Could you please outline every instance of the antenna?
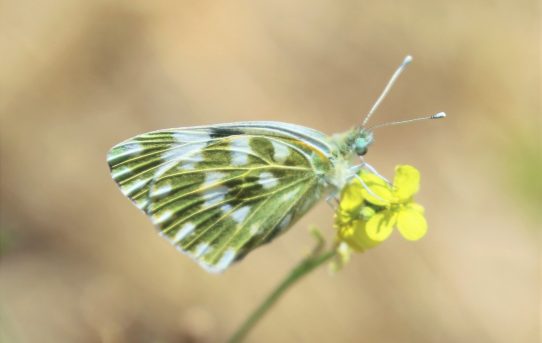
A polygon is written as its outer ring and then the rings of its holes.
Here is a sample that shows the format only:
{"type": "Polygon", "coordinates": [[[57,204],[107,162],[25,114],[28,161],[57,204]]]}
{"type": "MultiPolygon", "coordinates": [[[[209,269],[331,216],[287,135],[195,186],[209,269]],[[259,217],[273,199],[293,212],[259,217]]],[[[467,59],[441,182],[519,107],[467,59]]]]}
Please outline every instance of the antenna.
{"type": "Polygon", "coordinates": [[[392,122],[376,125],[367,129],[371,131],[377,128],[388,126],[399,125],[410,123],[418,121],[434,119],[441,119],[446,117],[446,115],[444,112],[440,112],[435,114],[434,115],[421,117],[405,120],[392,122]]]}
{"type": "Polygon", "coordinates": [[[406,67],[407,65],[411,63],[413,59],[411,55],[407,55],[401,64],[394,73],[388,82],[381,94],[372,107],[369,112],[366,116],[362,123],[363,128],[367,123],[382,101],[389,92],[396,80],[406,67]]]}

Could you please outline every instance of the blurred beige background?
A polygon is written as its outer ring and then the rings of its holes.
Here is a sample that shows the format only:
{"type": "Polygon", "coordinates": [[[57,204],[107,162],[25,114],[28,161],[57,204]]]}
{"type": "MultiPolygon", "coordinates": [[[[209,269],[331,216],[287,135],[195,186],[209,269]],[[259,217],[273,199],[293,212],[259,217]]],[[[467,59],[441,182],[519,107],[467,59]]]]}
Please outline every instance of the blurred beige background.
{"type": "Polygon", "coordinates": [[[1,183],[0,342],[222,342],[258,302],[314,244],[306,229],[316,222],[329,238],[333,237],[332,210],[322,202],[286,234],[219,276],[209,275],[159,237],[148,220],[117,189],[109,175],[104,155],[111,146],[138,133],[164,128],[246,120],[278,120],[309,126],[331,134],[359,123],[404,55],[411,54],[416,58],[371,122],[375,123],[409,118],[415,115],[446,111],[449,119],[380,130],[366,160],[390,177],[396,164],[409,163],[422,171],[422,191],[416,200],[425,205],[431,230],[424,240],[410,244],[396,234],[379,248],[355,257],[343,271],[331,277],[324,268],[310,276],[288,293],[248,338],[248,342],[540,342],[540,206],[541,202],[540,109],[540,4],[536,0],[374,1],[120,1],[47,0],[38,2],[9,0],[0,2],[0,121],[1,183]]]}

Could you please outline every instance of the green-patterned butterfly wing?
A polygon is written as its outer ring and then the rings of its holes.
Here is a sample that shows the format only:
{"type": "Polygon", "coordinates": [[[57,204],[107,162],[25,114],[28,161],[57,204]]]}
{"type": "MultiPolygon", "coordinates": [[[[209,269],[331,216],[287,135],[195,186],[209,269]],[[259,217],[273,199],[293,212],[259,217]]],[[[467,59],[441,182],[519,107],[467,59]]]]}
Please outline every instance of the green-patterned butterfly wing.
{"type": "MultiPolygon", "coordinates": [[[[220,272],[258,246],[269,241],[289,227],[317,201],[328,188],[336,195],[361,167],[365,167],[378,175],[368,164],[351,165],[352,157],[365,155],[373,140],[372,130],[365,126],[400,74],[412,60],[412,56],[406,56],[361,124],[347,132],[329,137],[320,132],[305,127],[279,122],[247,122],[165,130],[142,134],[117,145],[109,151],[108,160],[112,175],[124,194],[149,216],[160,232],[182,251],[190,255],[209,271],[220,272]]],[[[435,115],[373,126],[372,128],[408,123],[420,120],[445,118],[445,114],[441,112],[435,115]]]]}
{"type": "Polygon", "coordinates": [[[119,144],[111,149],[108,155],[112,176],[124,194],[149,216],[160,232],[180,250],[193,258],[209,271],[220,272],[258,246],[271,240],[290,226],[319,199],[327,186],[324,176],[330,173],[333,146],[323,133],[293,124],[270,122],[243,122],[238,123],[157,131],[140,135],[119,144]]]}

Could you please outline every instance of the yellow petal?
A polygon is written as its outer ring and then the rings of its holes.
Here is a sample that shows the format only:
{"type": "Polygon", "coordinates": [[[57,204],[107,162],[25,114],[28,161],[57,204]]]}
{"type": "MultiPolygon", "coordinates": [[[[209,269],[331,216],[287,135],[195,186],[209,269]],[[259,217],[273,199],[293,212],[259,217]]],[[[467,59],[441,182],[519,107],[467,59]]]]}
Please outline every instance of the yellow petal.
{"type": "Polygon", "coordinates": [[[336,223],[336,227],[338,230],[338,234],[341,239],[342,240],[346,240],[353,236],[355,231],[355,226],[353,221],[346,223],[336,223]]]}
{"type": "Polygon", "coordinates": [[[397,201],[396,200],[389,184],[384,180],[378,176],[372,173],[366,171],[362,171],[360,176],[369,190],[368,190],[362,185],[360,181],[356,179],[356,183],[361,186],[361,191],[365,199],[369,202],[375,205],[380,206],[386,206],[393,202],[397,201]]]}
{"type": "Polygon", "coordinates": [[[366,230],[366,222],[359,220],[354,222],[354,224],[343,230],[339,231],[339,235],[342,241],[346,242],[352,249],[361,252],[365,251],[379,244],[379,241],[375,241],[368,237],[366,230]]]}
{"type": "Polygon", "coordinates": [[[413,241],[421,239],[425,235],[427,231],[427,222],[423,214],[415,210],[407,208],[399,211],[397,219],[397,227],[402,236],[406,239],[413,241]]]}
{"type": "Polygon", "coordinates": [[[413,210],[422,214],[425,212],[424,207],[419,204],[413,202],[409,202],[411,203],[406,204],[406,208],[409,209],[413,210]]]}
{"type": "Polygon", "coordinates": [[[367,235],[370,239],[376,241],[381,242],[389,237],[395,224],[397,215],[393,212],[389,211],[384,211],[376,214],[372,216],[369,220],[366,225],[366,229],[367,235]]]}
{"type": "Polygon", "coordinates": [[[341,193],[340,202],[339,206],[342,211],[351,212],[357,210],[362,205],[364,198],[363,200],[362,188],[359,182],[352,182],[345,187],[341,193]]]}
{"type": "Polygon", "coordinates": [[[395,187],[394,195],[401,201],[405,201],[411,198],[415,194],[419,191],[420,183],[420,175],[419,171],[415,168],[411,166],[407,165],[400,165],[396,167],[394,182],[394,189],[395,187]]]}
{"type": "Polygon", "coordinates": [[[351,213],[351,212],[344,211],[340,209],[338,209],[335,214],[335,225],[339,228],[344,226],[351,222],[353,219],[351,213]]]}

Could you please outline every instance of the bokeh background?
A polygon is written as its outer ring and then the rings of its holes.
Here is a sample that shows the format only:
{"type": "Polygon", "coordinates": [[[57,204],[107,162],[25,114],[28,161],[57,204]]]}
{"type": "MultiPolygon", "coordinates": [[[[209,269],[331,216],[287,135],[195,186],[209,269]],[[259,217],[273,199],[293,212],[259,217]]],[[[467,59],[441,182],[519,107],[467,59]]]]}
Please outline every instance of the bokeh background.
{"type": "Polygon", "coordinates": [[[123,197],[110,178],[104,155],[111,146],[138,133],[164,128],[248,120],[278,120],[309,126],[327,133],[341,132],[360,122],[403,57],[410,53],[416,58],[373,119],[373,124],[446,110],[450,118],[379,130],[366,160],[390,177],[396,164],[411,163],[422,171],[422,191],[416,199],[425,205],[431,232],[418,243],[407,243],[397,234],[380,247],[355,257],[343,271],[331,277],[324,267],[293,288],[248,338],[248,342],[539,342],[541,333],[540,230],[541,209],[540,98],[540,4],[537,0],[379,1],[159,1],[7,0],[0,2],[0,144],[1,159],[0,342],[218,342],[224,340],[264,296],[314,244],[307,227],[315,223],[332,239],[332,210],[323,201],[286,234],[219,276],[208,274],[158,236],[145,216],[123,197]]]}

